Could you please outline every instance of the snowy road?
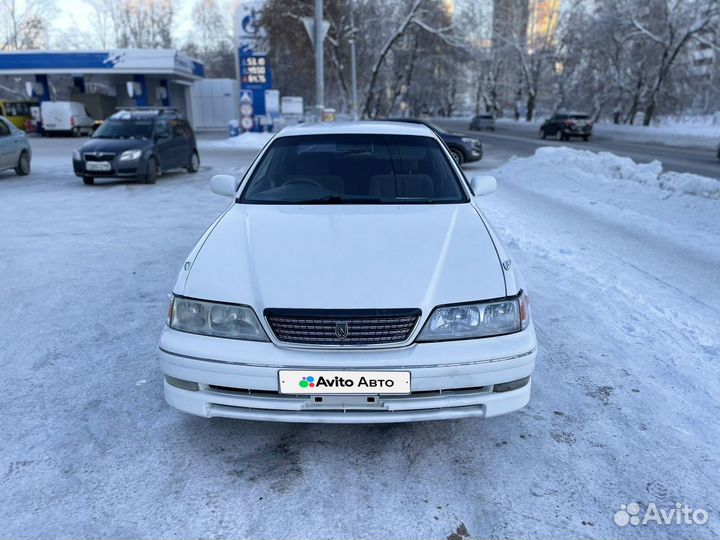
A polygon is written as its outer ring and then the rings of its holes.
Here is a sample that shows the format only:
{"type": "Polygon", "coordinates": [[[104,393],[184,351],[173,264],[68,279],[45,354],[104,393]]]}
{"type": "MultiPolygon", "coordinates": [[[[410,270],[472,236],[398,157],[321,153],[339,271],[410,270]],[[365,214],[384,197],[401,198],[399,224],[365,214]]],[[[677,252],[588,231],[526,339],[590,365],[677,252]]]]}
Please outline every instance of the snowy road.
{"type": "MultiPolygon", "coordinates": [[[[499,193],[486,198],[485,209],[529,281],[540,350],[530,406],[518,413],[494,419],[386,426],[283,425],[196,418],[173,411],[164,402],[155,352],[166,309],[166,295],[187,252],[227,201],[210,193],[207,181],[212,173],[236,171],[253,157],[206,140],[200,173],[164,175],[154,186],[118,182],[86,187],[70,173],[70,154],[76,140],[34,140],[34,173],[26,179],[0,173],[0,276],[5,313],[0,319],[2,382],[0,389],[0,537],[27,538],[54,537],[416,538],[511,537],[717,538],[720,533],[719,403],[720,388],[717,285],[720,281],[719,200],[674,194],[628,180],[594,175],[590,165],[560,156],[560,163],[515,160],[498,171],[499,193]],[[677,501],[709,512],[706,525],[615,526],[613,515],[631,501],[671,510],[677,501]]],[[[497,165],[504,159],[491,156],[475,170],[497,165]]]]}
{"type": "Polygon", "coordinates": [[[550,146],[557,147],[565,145],[575,148],[596,151],[609,151],[619,155],[629,157],[640,163],[645,163],[655,160],[661,161],[665,170],[691,173],[720,179],[720,163],[717,157],[717,146],[720,142],[720,126],[717,138],[694,138],[678,135],[678,141],[666,141],[671,143],[678,142],[688,146],[673,146],[645,140],[648,136],[641,133],[635,138],[625,133],[614,133],[613,126],[602,124],[595,126],[593,137],[590,142],[584,142],[579,139],[574,139],[568,142],[559,142],[552,140],[540,140],[538,136],[538,126],[534,124],[515,123],[508,121],[499,121],[495,132],[467,131],[468,123],[466,119],[438,119],[433,120],[437,125],[454,132],[464,133],[481,138],[492,160],[505,160],[514,155],[522,157],[532,155],[540,146],[550,146]]]}

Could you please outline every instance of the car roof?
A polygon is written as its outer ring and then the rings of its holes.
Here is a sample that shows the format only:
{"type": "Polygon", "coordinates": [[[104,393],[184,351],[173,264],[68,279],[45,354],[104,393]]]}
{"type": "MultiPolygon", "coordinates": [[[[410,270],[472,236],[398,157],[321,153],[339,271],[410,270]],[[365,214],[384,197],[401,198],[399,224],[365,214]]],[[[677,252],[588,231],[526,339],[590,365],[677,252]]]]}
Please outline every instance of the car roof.
{"type": "Polygon", "coordinates": [[[285,128],[278,133],[277,137],[308,135],[341,134],[362,134],[395,135],[429,136],[434,137],[434,131],[422,124],[386,121],[356,121],[354,122],[328,122],[305,124],[299,124],[285,128]]]}
{"type": "Polygon", "coordinates": [[[170,119],[184,119],[183,115],[173,111],[168,111],[157,109],[138,110],[126,109],[121,109],[110,116],[109,119],[118,120],[145,119],[151,119],[160,117],[170,119]]]}

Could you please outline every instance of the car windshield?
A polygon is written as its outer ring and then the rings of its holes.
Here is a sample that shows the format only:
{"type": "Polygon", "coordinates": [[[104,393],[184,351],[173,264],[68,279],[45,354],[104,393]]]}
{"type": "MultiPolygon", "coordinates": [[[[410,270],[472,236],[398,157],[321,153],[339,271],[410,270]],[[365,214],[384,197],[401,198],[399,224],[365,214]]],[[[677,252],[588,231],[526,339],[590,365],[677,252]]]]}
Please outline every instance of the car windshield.
{"type": "Polygon", "coordinates": [[[339,135],[295,136],[282,137],[272,142],[253,172],[239,202],[257,204],[418,204],[467,202],[467,198],[460,184],[461,180],[455,172],[438,142],[430,137],[412,136],[343,134],[339,135]]]}
{"type": "Polygon", "coordinates": [[[589,115],[581,114],[573,114],[575,115],[571,115],[567,116],[571,119],[582,120],[589,120],[589,115]]]}
{"type": "Polygon", "coordinates": [[[104,122],[94,133],[93,138],[126,139],[130,138],[145,139],[150,139],[152,132],[153,124],[152,120],[113,120],[111,119],[104,122]]]}

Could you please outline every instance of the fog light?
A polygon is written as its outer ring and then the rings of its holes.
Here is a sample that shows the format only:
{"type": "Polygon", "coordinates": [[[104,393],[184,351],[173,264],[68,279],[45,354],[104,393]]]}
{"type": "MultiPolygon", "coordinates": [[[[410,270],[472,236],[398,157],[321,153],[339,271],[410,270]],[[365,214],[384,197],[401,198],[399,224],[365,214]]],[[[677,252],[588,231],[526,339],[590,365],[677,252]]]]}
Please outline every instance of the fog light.
{"type": "Polygon", "coordinates": [[[165,379],[167,383],[175,387],[180,388],[186,390],[194,391],[198,391],[199,387],[197,383],[180,379],[167,375],[165,375],[165,379]]]}
{"type": "Polygon", "coordinates": [[[521,379],[505,383],[498,384],[494,385],[494,392],[498,393],[502,392],[506,392],[518,389],[525,386],[530,380],[530,376],[521,379]]]}

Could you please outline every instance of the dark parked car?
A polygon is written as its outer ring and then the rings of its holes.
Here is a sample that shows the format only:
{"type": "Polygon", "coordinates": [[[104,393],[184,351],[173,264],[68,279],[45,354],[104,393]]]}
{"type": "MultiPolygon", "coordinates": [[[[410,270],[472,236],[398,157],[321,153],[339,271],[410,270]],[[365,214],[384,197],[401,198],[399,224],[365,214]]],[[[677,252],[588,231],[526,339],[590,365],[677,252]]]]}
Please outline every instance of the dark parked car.
{"type": "Polygon", "coordinates": [[[136,178],[148,183],[154,183],[159,175],[169,170],[183,168],[192,173],[199,169],[200,161],[193,130],[184,116],[174,109],[162,108],[140,108],[119,111],[111,116],[95,130],[91,140],[87,142],[73,154],[73,165],[76,176],[82,177],[85,184],[93,184],[96,177],[111,177],[136,178]]]}
{"type": "Polygon", "coordinates": [[[459,164],[481,160],[483,156],[483,149],[481,141],[473,137],[469,137],[459,134],[450,133],[435,125],[424,120],[413,118],[388,118],[383,121],[390,121],[412,123],[423,124],[435,131],[447,148],[454,159],[459,164]]]}
{"type": "Polygon", "coordinates": [[[493,114],[487,113],[479,114],[474,116],[469,125],[469,130],[486,130],[495,131],[495,118],[493,114]]]}
{"type": "Polygon", "coordinates": [[[545,121],[540,128],[540,138],[545,139],[552,136],[558,140],[567,140],[573,137],[581,137],[585,141],[589,140],[592,135],[592,122],[588,114],[578,113],[558,113],[545,121]]]}

